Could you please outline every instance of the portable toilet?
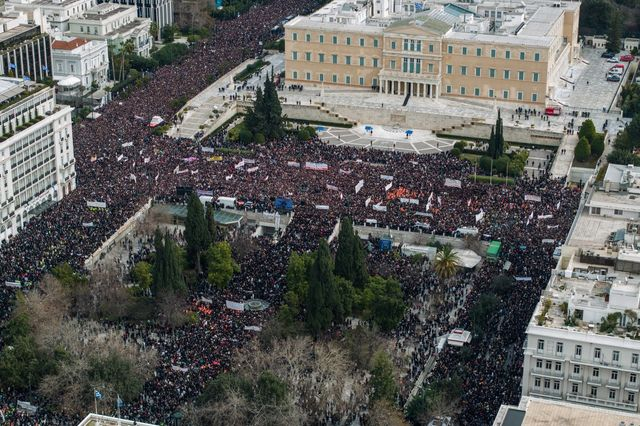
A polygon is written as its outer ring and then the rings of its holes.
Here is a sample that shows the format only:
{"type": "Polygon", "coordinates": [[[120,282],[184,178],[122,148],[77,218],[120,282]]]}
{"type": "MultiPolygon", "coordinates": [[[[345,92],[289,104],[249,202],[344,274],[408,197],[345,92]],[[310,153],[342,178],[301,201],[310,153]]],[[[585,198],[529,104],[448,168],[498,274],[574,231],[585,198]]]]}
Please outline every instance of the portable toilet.
{"type": "Polygon", "coordinates": [[[387,235],[385,236],[381,236],[379,244],[379,247],[381,251],[390,251],[392,247],[393,243],[393,239],[391,235],[387,235]]]}
{"type": "Polygon", "coordinates": [[[500,252],[501,246],[501,241],[497,241],[493,240],[490,244],[487,250],[487,258],[491,260],[497,260],[500,252]]]}

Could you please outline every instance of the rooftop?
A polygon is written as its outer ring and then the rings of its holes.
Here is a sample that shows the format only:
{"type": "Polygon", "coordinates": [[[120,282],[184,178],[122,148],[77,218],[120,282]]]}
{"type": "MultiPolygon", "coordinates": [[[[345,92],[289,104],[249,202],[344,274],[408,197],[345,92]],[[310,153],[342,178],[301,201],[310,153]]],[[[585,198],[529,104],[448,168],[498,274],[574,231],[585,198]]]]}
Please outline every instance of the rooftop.
{"type": "Polygon", "coordinates": [[[526,36],[547,36],[557,20],[562,18],[564,11],[562,8],[552,7],[540,7],[527,21],[525,25],[519,33],[519,35],[526,36]]]}
{"type": "Polygon", "coordinates": [[[78,38],[74,38],[70,40],[55,40],[52,44],[52,49],[65,50],[73,50],[90,42],[85,39],[78,38]]]}
{"type": "Polygon", "coordinates": [[[529,397],[522,397],[519,406],[502,406],[499,411],[494,422],[493,426],[546,426],[551,425],[574,426],[605,426],[640,425],[640,415],[584,405],[580,405],[559,401],[529,397]]]}

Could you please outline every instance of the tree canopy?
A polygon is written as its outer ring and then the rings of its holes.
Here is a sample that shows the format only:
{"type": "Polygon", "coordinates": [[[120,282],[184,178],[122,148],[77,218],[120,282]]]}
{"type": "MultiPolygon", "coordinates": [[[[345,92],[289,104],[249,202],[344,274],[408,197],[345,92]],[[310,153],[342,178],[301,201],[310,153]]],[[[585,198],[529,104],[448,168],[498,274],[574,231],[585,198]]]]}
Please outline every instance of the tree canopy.
{"type": "Polygon", "coordinates": [[[283,136],[284,130],[282,116],[282,108],[278,96],[272,74],[270,78],[268,75],[264,85],[264,90],[258,86],[256,93],[256,98],[253,105],[248,111],[245,118],[245,123],[248,130],[255,136],[261,134],[268,139],[273,139],[283,136]]]}
{"type": "Polygon", "coordinates": [[[225,289],[235,272],[239,272],[239,266],[233,259],[231,247],[227,241],[221,241],[210,246],[207,252],[208,269],[207,281],[219,289],[225,289]]]}

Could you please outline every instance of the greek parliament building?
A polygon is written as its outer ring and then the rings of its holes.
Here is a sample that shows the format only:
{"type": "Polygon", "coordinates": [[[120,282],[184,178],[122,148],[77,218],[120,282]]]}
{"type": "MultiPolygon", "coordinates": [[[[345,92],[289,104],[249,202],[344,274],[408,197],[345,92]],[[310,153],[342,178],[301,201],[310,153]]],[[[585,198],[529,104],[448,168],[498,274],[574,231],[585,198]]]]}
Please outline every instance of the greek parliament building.
{"type": "Polygon", "coordinates": [[[17,78],[0,78],[0,243],[15,234],[33,217],[74,190],[76,185],[76,179],[71,120],[72,107],[56,105],[54,88],[17,78]]]}
{"type": "Polygon", "coordinates": [[[298,16],[285,25],[286,54],[285,63],[287,83],[293,84],[371,88],[381,93],[432,98],[443,96],[537,104],[545,104],[547,98],[554,96],[554,90],[560,82],[560,77],[579,56],[578,29],[580,2],[489,2],[452,4],[420,3],[404,0],[335,0],[308,16],[298,16]]]}

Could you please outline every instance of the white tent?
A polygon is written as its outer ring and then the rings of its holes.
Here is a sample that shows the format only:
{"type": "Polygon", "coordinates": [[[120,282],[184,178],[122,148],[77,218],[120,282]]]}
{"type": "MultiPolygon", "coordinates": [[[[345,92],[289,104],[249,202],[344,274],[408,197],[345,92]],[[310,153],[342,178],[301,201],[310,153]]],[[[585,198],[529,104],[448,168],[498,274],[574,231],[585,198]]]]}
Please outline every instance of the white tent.
{"type": "Polygon", "coordinates": [[[471,250],[465,249],[453,249],[452,251],[457,254],[460,260],[460,267],[471,269],[478,265],[481,260],[481,258],[478,254],[471,250]]]}

